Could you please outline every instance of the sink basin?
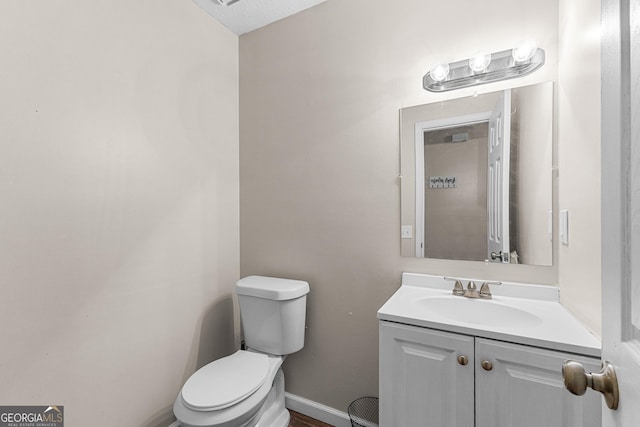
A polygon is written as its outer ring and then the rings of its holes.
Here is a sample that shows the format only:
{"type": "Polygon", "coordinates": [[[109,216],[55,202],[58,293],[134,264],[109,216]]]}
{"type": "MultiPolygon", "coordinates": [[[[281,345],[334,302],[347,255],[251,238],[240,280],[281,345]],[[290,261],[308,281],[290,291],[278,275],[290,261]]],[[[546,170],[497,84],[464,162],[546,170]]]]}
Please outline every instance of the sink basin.
{"type": "Polygon", "coordinates": [[[416,300],[416,303],[423,309],[428,310],[431,314],[442,318],[448,321],[467,323],[477,326],[499,326],[505,328],[513,327],[534,326],[541,323],[542,319],[524,310],[506,305],[492,300],[473,299],[455,296],[449,296],[445,297],[429,297],[416,300]]]}

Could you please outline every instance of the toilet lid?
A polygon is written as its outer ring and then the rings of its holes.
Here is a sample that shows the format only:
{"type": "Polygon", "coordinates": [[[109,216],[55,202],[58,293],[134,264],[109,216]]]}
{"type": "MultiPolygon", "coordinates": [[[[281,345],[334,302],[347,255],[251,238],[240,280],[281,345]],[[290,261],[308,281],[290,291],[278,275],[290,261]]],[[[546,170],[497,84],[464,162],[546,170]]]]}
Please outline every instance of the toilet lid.
{"type": "Polygon", "coordinates": [[[188,379],[181,391],[182,398],[186,406],[194,410],[202,411],[219,410],[236,404],[255,392],[263,384],[268,372],[269,364],[268,355],[241,350],[231,355],[217,360],[201,368],[188,379]]]}

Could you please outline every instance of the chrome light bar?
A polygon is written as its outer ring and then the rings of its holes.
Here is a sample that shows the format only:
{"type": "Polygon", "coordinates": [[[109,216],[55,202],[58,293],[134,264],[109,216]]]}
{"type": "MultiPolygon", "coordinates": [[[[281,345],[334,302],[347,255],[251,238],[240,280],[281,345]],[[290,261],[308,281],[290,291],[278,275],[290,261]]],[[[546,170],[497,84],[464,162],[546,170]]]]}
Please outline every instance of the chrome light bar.
{"type": "Polygon", "coordinates": [[[442,64],[435,67],[423,77],[423,88],[432,92],[442,92],[514,78],[527,75],[539,69],[545,62],[545,51],[537,47],[530,57],[521,61],[516,60],[517,55],[514,49],[505,50],[491,54],[487,66],[479,71],[474,71],[471,67],[478,69],[476,65],[478,62],[476,57],[447,64],[442,64]]]}

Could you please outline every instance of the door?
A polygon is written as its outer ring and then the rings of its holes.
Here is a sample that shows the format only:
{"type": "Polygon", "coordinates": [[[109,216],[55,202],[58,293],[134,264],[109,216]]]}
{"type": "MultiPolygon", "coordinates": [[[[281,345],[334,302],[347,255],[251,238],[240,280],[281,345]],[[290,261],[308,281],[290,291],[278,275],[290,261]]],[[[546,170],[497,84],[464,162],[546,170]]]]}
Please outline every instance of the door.
{"type": "Polygon", "coordinates": [[[415,174],[415,205],[416,209],[415,216],[415,257],[426,257],[425,246],[427,238],[425,234],[425,182],[427,178],[425,171],[425,156],[424,152],[425,138],[425,133],[428,132],[474,124],[488,122],[492,112],[488,111],[462,116],[457,116],[415,123],[414,152],[415,174]]]}
{"type": "Polygon", "coordinates": [[[581,362],[587,370],[599,370],[599,359],[577,356],[555,351],[480,338],[476,338],[476,427],[599,427],[601,414],[600,397],[596,391],[588,390],[582,398],[569,393],[564,388],[562,374],[562,364],[567,357],[581,362]]]}
{"type": "Polygon", "coordinates": [[[625,427],[638,425],[640,417],[640,197],[640,89],[637,85],[640,80],[640,0],[619,1],[613,0],[602,0],[603,39],[602,47],[602,258],[603,360],[611,361],[617,372],[620,395],[619,408],[615,411],[603,407],[603,427],[625,427]]]}
{"type": "Polygon", "coordinates": [[[510,168],[510,148],[511,108],[511,90],[505,90],[496,104],[489,120],[487,186],[487,222],[488,248],[487,259],[496,262],[509,262],[509,190],[510,168]]]}
{"type": "Polygon", "coordinates": [[[474,427],[474,337],[392,323],[382,321],[380,328],[380,427],[474,427]]]}

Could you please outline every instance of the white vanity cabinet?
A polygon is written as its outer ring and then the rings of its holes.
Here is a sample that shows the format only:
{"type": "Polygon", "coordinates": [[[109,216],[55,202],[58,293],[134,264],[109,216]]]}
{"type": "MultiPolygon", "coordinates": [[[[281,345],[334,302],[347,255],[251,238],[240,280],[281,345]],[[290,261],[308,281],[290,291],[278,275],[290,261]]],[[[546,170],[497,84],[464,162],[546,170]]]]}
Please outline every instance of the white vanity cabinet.
{"type": "Polygon", "coordinates": [[[580,361],[588,371],[599,371],[600,359],[468,335],[384,321],[380,321],[380,427],[600,427],[601,396],[589,389],[584,397],[573,396],[564,388],[561,371],[563,360],[570,359],[580,361]]]}
{"type": "Polygon", "coordinates": [[[421,426],[456,427],[474,426],[474,337],[386,322],[380,322],[380,427],[417,427],[421,426]],[[459,357],[466,357],[466,364],[462,365],[457,361],[459,357]]]}

